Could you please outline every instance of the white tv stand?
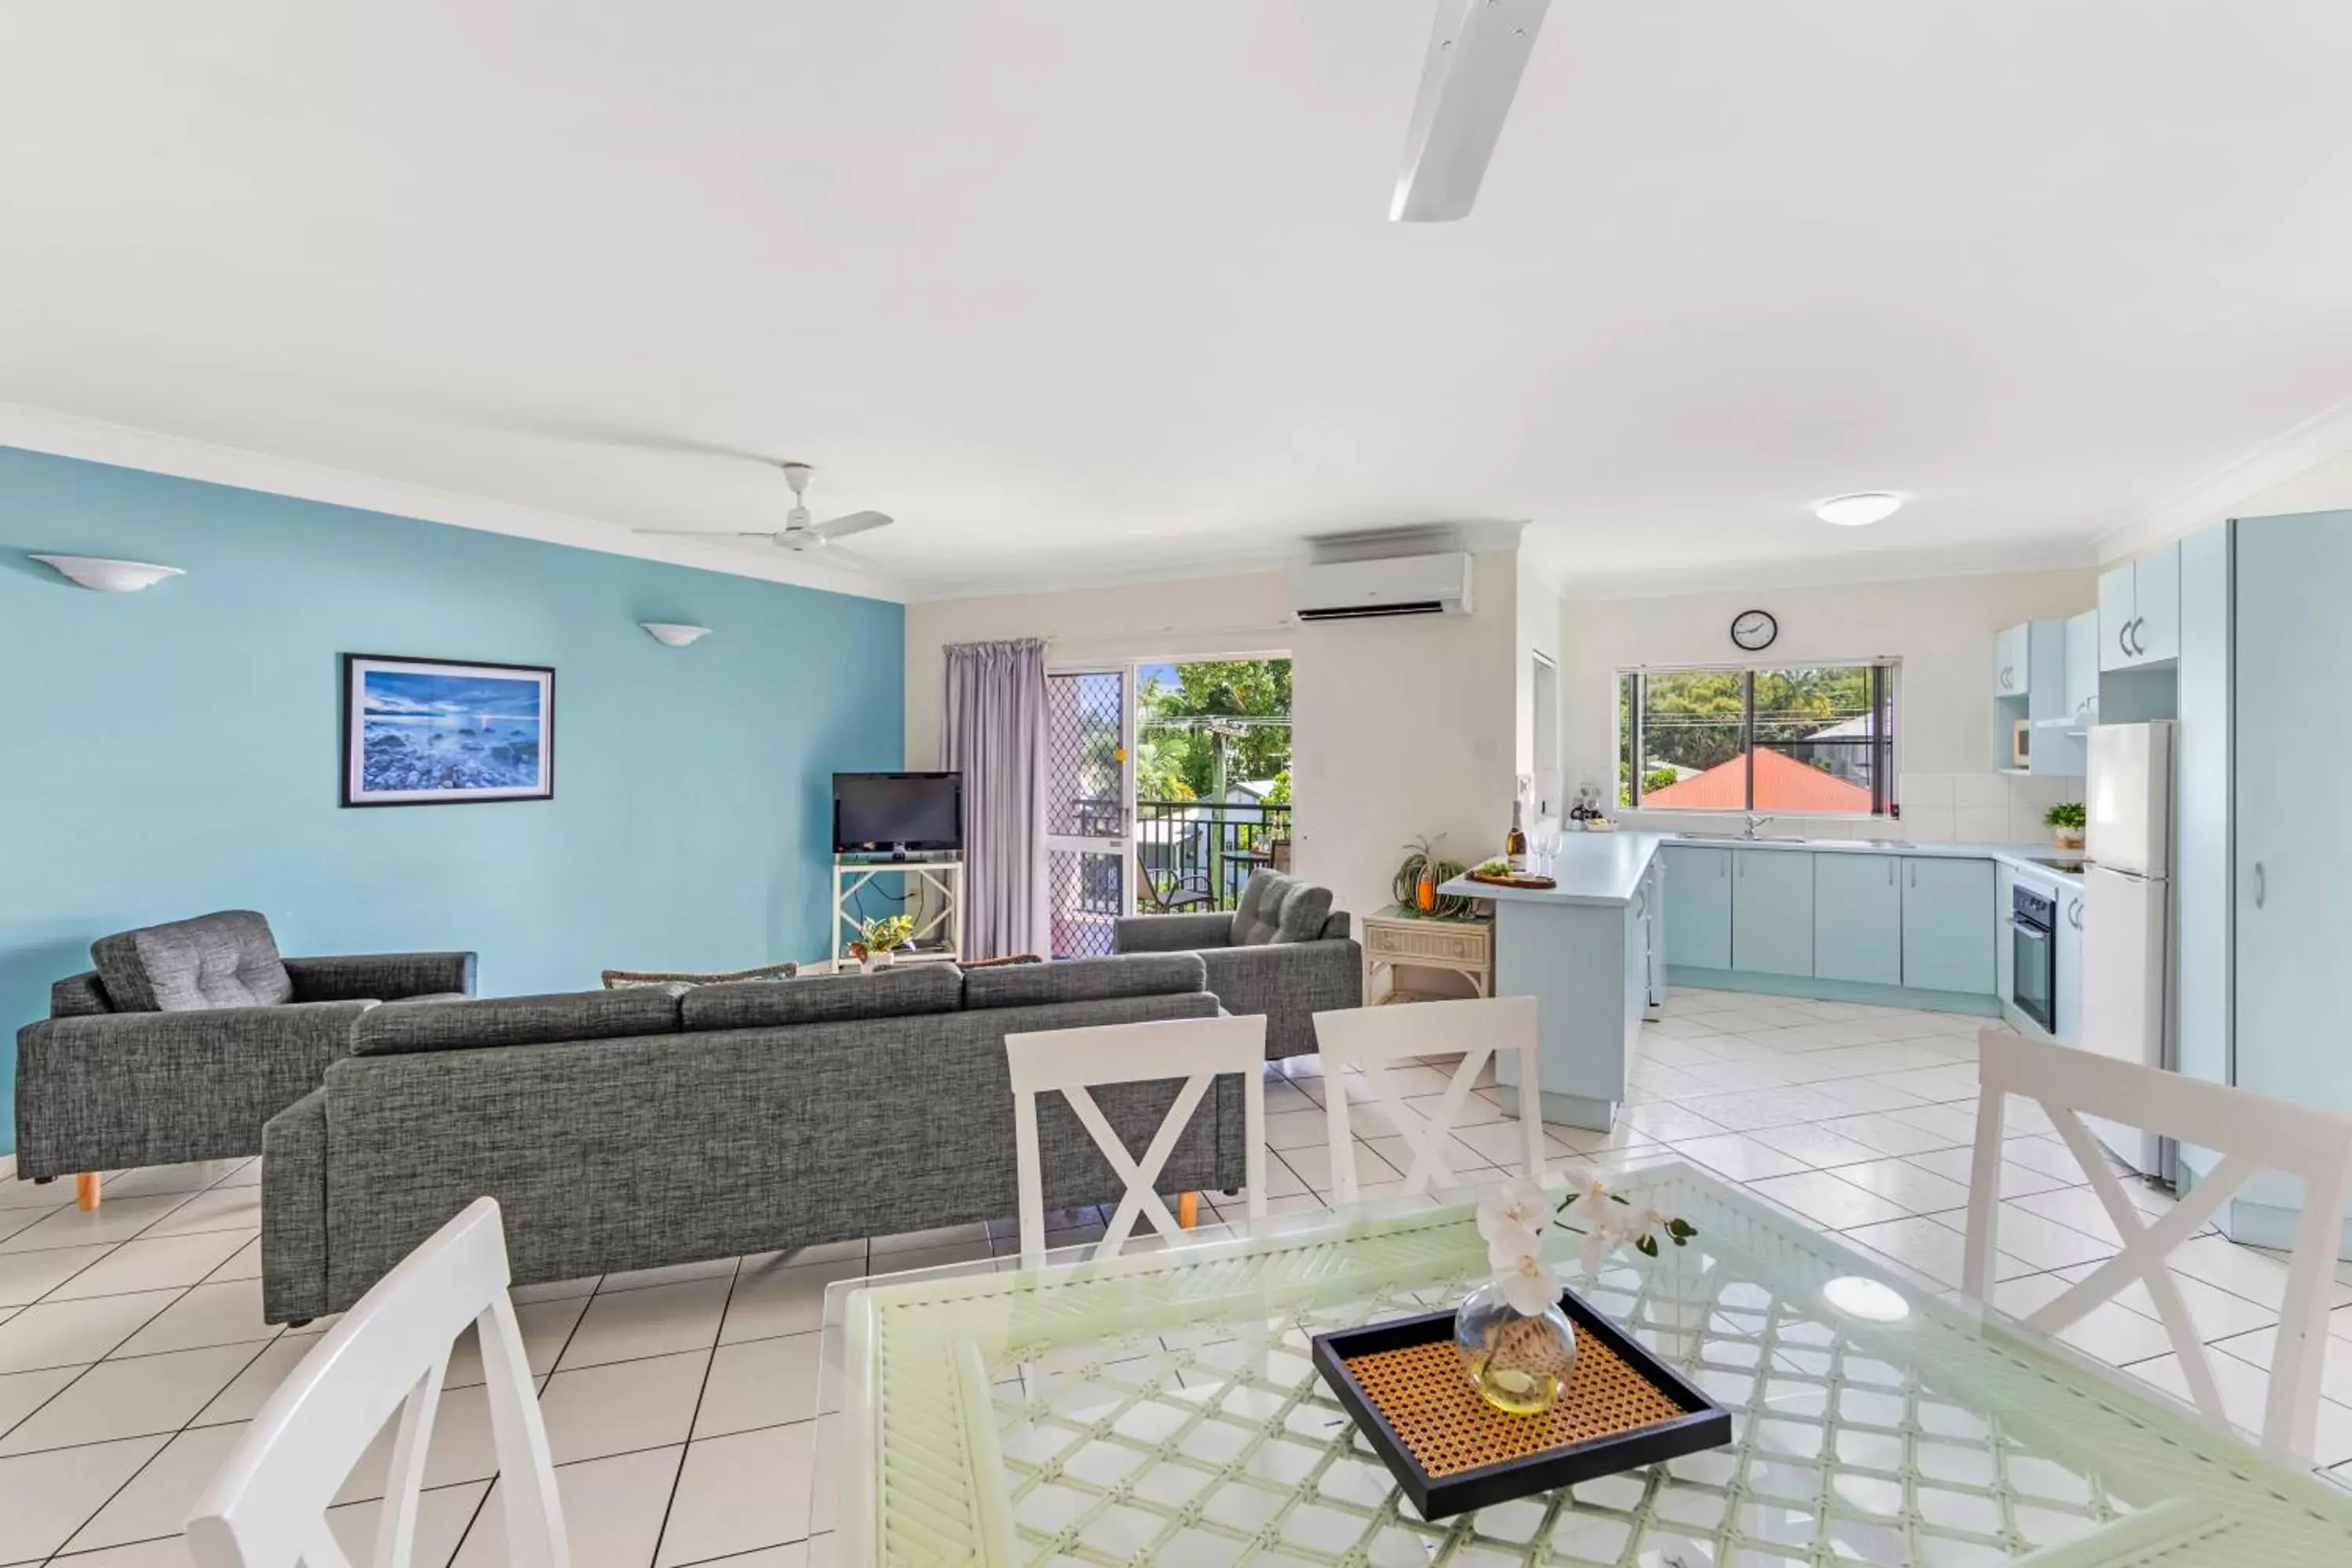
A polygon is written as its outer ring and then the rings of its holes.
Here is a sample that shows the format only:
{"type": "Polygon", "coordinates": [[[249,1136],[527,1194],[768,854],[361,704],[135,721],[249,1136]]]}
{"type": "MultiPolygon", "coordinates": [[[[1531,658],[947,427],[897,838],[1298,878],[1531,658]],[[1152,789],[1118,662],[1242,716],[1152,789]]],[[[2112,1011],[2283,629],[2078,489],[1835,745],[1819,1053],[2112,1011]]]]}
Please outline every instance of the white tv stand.
{"type": "Polygon", "coordinates": [[[904,909],[917,920],[913,942],[922,944],[919,951],[900,951],[900,963],[956,962],[962,958],[964,862],[960,856],[929,858],[911,855],[902,859],[881,857],[835,855],[834,871],[832,960],[836,966],[853,964],[848,944],[859,939],[859,923],[852,907],[856,894],[881,876],[897,875],[907,900],[904,909]]]}

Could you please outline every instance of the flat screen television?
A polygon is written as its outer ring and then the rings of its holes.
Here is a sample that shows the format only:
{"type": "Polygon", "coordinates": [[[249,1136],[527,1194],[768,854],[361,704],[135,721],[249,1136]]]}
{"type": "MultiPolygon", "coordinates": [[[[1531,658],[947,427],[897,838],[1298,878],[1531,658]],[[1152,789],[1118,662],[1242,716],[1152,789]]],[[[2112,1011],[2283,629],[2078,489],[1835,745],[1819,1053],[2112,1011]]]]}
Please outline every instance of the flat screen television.
{"type": "Polygon", "coordinates": [[[834,777],[834,838],[836,854],[960,851],[962,847],[962,795],[961,773],[835,773],[834,777]]]}

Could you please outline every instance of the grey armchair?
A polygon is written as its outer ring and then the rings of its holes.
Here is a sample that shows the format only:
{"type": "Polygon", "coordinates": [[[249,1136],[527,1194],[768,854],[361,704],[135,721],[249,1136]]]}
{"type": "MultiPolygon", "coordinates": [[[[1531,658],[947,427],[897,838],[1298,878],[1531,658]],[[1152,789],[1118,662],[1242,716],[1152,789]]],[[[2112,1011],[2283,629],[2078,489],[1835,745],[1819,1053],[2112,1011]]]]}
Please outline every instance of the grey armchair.
{"type": "Polygon", "coordinates": [[[1312,1053],[1318,1048],[1311,1017],[1316,1011],[1359,1007],[1363,998],[1362,950],[1351,934],[1351,916],[1330,909],[1331,893],[1280,873],[1262,869],[1254,874],[1234,912],[1181,912],[1122,918],[1114,926],[1113,952],[1196,952],[1207,970],[1208,986],[1230,1013],[1263,1016],[1267,1019],[1266,1050],[1269,1059],[1312,1053]]]}
{"type": "Polygon", "coordinates": [[[329,1062],[350,1053],[354,1021],[376,1004],[473,994],[476,955],[467,952],[280,959],[264,917],[252,911],[226,911],[100,939],[91,946],[95,969],[53,984],[50,1017],[19,1030],[16,1100],[18,1176],[41,1181],[69,1173],[80,1175],[84,1207],[98,1202],[97,1173],[110,1168],[257,1154],[268,1119],[320,1085],[329,1062]]]}

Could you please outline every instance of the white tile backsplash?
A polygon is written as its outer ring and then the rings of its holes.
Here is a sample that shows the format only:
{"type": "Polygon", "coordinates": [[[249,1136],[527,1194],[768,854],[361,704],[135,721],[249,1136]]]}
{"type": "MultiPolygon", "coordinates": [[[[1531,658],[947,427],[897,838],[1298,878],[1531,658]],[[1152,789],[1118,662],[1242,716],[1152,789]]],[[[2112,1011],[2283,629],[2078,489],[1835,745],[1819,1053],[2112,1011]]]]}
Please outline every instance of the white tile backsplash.
{"type": "Polygon", "coordinates": [[[1906,773],[1899,776],[1898,796],[1906,816],[1917,807],[1949,807],[1955,805],[1955,776],[1950,774],[1906,773]]]}
{"type": "Polygon", "coordinates": [[[2042,818],[2049,805],[2063,800],[2080,800],[2083,791],[2082,779],[1984,772],[1955,774],[1905,773],[1900,782],[1903,837],[1924,842],[2033,845],[2047,842],[2051,836],[2042,818]]]}
{"type": "Polygon", "coordinates": [[[1952,804],[1960,808],[1997,808],[2005,812],[2010,805],[2011,787],[2017,780],[2014,776],[1988,772],[1951,775],[1953,785],[1952,804]]]}
{"type": "MultiPolygon", "coordinates": [[[[1903,773],[1898,781],[1899,823],[1891,823],[1867,816],[1783,816],[1776,818],[1767,833],[1778,836],[1899,837],[1923,843],[2042,845],[2052,837],[2041,816],[2051,803],[2082,798],[2083,780],[1984,772],[1978,773],[1903,773]]],[[[1626,826],[1659,832],[1738,832],[1744,818],[1738,813],[1630,811],[1620,814],[1626,826]]]]}

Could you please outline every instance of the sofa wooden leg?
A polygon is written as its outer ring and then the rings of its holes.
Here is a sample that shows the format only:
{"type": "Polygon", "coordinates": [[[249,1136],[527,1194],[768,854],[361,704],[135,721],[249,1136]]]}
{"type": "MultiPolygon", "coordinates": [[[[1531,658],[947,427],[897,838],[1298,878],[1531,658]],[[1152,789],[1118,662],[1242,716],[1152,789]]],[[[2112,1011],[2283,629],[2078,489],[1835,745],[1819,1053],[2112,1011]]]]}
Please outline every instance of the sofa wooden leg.
{"type": "Polygon", "coordinates": [[[1188,1230],[1195,1227],[1198,1216],[1199,1193],[1195,1191],[1187,1191],[1180,1195],[1177,1217],[1181,1226],[1188,1230]]]}
{"type": "Polygon", "coordinates": [[[40,1176],[32,1178],[36,1185],[48,1184],[57,1180],[53,1174],[47,1176],[40,1176]]]}
{"type": "Polygon", "coordinates": [[[93,1211],[99,1207],[101,1200],[102,1172],[86,1172],[76,1174],[77,1201],[79,1208],[84,1211],[93,1211]]]}

